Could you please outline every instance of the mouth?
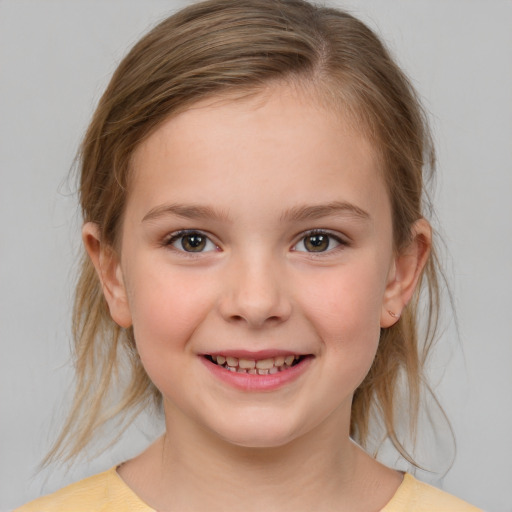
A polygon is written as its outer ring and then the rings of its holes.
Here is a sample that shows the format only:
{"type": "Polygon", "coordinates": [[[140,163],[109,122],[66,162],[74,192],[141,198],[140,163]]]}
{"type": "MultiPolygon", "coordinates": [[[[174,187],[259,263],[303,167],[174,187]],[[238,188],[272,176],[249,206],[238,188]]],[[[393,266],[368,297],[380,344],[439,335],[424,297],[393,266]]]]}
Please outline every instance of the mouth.
{"type": "Polygon", "coordinates": [[[311,356],[293,354],[283,355],[279,355],[275,357],[268,357],[257,359],[242,357],[239,358],[228,355],[211,354],[205,354],[204,357],[210,362],[227,371],[244,374],[257,375],[271,375],[286,371],[301,363],[302,361],[311,356]]]}

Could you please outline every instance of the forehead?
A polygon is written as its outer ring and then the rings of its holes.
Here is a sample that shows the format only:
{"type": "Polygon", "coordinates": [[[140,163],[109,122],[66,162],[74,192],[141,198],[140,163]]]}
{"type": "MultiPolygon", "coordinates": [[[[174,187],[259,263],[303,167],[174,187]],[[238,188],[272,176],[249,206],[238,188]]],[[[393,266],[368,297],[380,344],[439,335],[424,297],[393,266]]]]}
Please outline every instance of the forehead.
{"type": "Polygon", "coordinates": [[[329,86],[311,82],[290,79],[270,82],[260,87],[251,86],[247,89],[227,90],[198,101],[185,104],[158,126],[135,150],[134,160],[150,146],[155,146],[155,140],[167,138],[173,136],[192,127],[197,137],[201,136],[203,132],[208,131],[213,135],[220,131],[221,125],[216,123],[217,119],[223,119],[233,125],[237,119],[241,124],[248,120],[254,123],[271,119],[274,131],[281,125],[285,125],[287,121],[295,121],[297,130],[290,130],[290,122],[286,127],[290,135],[318,121],[325,125],[329,123],[335,132],[343,131],[344,135],[365,139],[366,151],[370,151],[373,158],[378,160],[381,152],[379,145],[366,125],[356,105],[345,99],[342,93],[335,95],[329,86]],[[210,130],[215,123],[215,131],[210,130]]]}
{"type": "Polygon", "coordinates": [[[370,196],[384,192],[384,185],[377,152],[372,144],[339,109],[329,109],[311,95],[288,86],[280,86],[243,98],[221,96],[198,102],[183,112],[167,120],[136,149],[132,162],[132,183],[128,200],[134,196],[152,196],[151,201],[169,201],[167,196],[193,192],[196,200],[207,201],[213,192],[219,197],[223,197],[222,184],[230,186],[231,204],[241,199],[249,203],[257,197],[256,190],[263,187],[267,197],[279,195],[284,199],[310,202],[321,189],[325,201],[338,200],[339,193],[350,190],[353,199],[367,203],[370,196]]]}

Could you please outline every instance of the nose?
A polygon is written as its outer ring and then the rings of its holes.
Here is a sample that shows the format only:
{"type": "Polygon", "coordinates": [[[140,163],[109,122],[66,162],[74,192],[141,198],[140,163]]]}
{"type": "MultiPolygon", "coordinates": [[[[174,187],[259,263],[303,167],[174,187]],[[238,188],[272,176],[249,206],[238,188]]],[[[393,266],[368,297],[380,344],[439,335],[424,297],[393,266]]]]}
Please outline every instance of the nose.
{"type": "Polygon", "coordinates": [[[220,313],[226,322],[245,324],[251,328],[260,328],[264,326],[285,322],[290,316],[292,309],[290,298],[287,292],[287,280],[285,272],[270,258],[259,257],[252,255],[231,264],[224,282],[224,288],[220,303],[220,313]]]}

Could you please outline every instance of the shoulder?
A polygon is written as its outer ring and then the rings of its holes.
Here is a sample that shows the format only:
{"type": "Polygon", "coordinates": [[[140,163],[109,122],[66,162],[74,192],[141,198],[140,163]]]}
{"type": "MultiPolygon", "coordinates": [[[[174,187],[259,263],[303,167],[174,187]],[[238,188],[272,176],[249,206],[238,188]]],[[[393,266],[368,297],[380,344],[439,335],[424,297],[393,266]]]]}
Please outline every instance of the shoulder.
{"type": "Polygon", "coordinates": [[[482,510],[469,504],[454,496],[432,486],[419,481],[409,474],[405,474],[403,483],[399,488],[391,501],[381,512],[482,512],[482,510]]]}
{"type": "Polygon", "coordinates": [[[117,474],[116,468],[90,477],[65,487],[54,493],[37,499],[13,511],[14,512],[116,512],[152,512],[152,509],[142,502],[121,479],[117,474]]]}

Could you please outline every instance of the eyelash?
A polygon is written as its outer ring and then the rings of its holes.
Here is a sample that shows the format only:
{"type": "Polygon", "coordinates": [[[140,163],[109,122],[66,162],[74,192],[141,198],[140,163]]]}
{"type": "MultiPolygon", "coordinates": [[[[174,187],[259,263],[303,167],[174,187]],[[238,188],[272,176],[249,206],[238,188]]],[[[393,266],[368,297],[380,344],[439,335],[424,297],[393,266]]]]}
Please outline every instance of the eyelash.
{"type": "Polygon", "coordinates": [[[304,252],[311,256],[320,257],[327,253],[332,253],[342,249],[349,246],[349,242],[338,235],[326,230],[320,229],[314,229],[301,234],[298,242],[293,245],[292,250],[296,252],[304,252]],[[315,251],[300,251],[295,248],[301,243],[305,244],[306,239],[316,237],[322,236],[326,236],[329,241],[327,248],[325,250],[315,251]],[[330,249],[331,242],[333,239],[338,245],[330,249]]]}
{"type": "MultiPolygon", "coordinates": [[[[192,236],[194,235],[205,239],[205,244],[211,243],[217,250],[218,246],[212,241],[210,236],[203,232],[198,230],[191,229],[189,230],[182,230],[175,232],[171,234],[163,240],[162,245],[166,247],[172,247],[174,243],[187,236],[192,236]]],[[[205,251],[188,251],[183,248],[173,247],[177,252],[181,253],[190,257],[194,257],[199,255],[205,252],[212,252],[212,249],[205,251]]]]}
{"type": "MultiPolygon", "coordinates": [[[[349,246],[349,243],[338,235],[336,235],[328,231],[320,229],[314,229],[301,234],[299,239],[292,247],[292,251],[297,252],[304,252],[310,255],[319,257],[325,253],[331,253],[349,246]],[[328,240],[328,246],[323,250],[298,250],[297,246],[302,243],[304,247],[307,239],[315,237],[321,237],[326,236],[328,240]],[[333,239],[336,243],[335,247],[330,248],[333,239]]],[[[162,245],[166,247],[173,247],[175,243],[187,236],[195,236],[204,238],[205,247],[209,242],[218,250],[218,246],[212,241],[210,236],[200,230],[181,230],[173,233],[164,239],[162,245]]],[[[188,256],[194,257],[205,252],[212,252],[213,249],[196,251],[187,251],[183,246],[182,240],[182,248],[174,247],[175,250],[188,256]]]]}

